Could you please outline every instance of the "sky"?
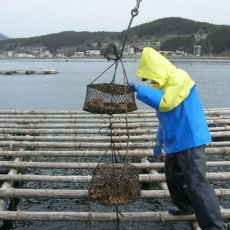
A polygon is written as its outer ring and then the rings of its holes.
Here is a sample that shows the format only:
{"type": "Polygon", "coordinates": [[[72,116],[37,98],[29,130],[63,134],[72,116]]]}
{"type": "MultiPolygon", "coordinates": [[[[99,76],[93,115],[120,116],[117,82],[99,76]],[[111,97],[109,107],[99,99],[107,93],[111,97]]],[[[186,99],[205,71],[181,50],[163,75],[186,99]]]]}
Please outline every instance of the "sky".
{"type": "MultiPolygon", "coordinates": [[[[137,0],[6,0],[0,0],[0,10],[1,14],[0,27],[0,33],[12,38],[25,38],[67,31],[88,31],[92,32],[99,31],[108,31],[119,32],[127,28],[131,17],[131,10],[136,6],[137,0]]],[[[230,25],[230,0],[143,0],[140,2],[139,13],[133,20],[132,26],[143,24],[159,19],[169,17],[180,17],[201,22],[206,22],[219,25],[230,25]]]]}

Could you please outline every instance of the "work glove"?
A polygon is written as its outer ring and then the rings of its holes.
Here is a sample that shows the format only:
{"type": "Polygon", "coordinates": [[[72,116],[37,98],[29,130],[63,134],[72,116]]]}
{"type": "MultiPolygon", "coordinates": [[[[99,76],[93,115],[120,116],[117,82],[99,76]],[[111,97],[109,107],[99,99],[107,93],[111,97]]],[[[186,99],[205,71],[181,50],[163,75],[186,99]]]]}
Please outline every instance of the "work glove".
{"type": "Polygon", "coordinates": [[[130,88],[131,86],[135,92],[137,92],[139,87],[139,85],[138,84],[134,82],[130,82],[129,84],[130,88]]]}
{"type": "Polygon", "coordinates": [[[158,158],[161,156],[162,152],[162,143],[158,142],[157,142],[154,147],[153,150],[154,155],[157,159],[158,158]]]}

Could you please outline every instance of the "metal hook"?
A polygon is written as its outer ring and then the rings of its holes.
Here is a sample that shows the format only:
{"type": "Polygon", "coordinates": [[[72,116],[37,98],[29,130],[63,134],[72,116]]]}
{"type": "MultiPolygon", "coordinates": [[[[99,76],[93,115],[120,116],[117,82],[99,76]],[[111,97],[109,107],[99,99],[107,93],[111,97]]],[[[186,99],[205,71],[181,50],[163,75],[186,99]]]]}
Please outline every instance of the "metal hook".
{"type": "Polygon", "coordinates": [[[132,16],[134,16],[138,15],[139,12],[138,11],[140,4],[140,2],[143,0],[137,0],[136,6],[135,7],[131,12],[132,16]]]}
{"type": "Polygon", "coordinates": [[[138,15],[139,11],[137,9],[133,9],[131,12],[132,17],[134,17],[138,15]]]}

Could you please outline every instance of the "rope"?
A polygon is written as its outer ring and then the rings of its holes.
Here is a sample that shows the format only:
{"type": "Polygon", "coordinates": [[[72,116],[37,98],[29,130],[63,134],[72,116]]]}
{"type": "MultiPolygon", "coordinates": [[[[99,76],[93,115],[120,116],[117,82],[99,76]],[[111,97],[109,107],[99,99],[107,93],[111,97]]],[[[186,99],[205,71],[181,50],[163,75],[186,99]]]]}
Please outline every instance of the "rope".
{"type": "MultiPolygon", "coordinates": [[[[117,72],[117,69],[120,62],[121,64],[124,82],[125,104],[125,118],[127,133],[127,141],[126,150],[125,161],[123,162],[125,170],[125,173],[127,173],[128,167],[128,159],[129,141],[129,137],[128,116],[128,103],[127,90],[126,85],[128,84],[128,80],[124,65],[122,61],[122,57],[124,49],[127,39],[131,26],[134,17],[138,15],[139,3],[140,5],[141,0],[137,0],[136,6],[135,7],[131,12],[131,18],[127,29],[123,40],[123,43],[120,55],[118,54],[117,49],[115,45],[113,45],[113,51],[106,51],[104,55],[104,56],[108,61],[112,60],[113,64],[111,65],[96,78],[91,84],[93,83],[115,64],[115,68],[111,83],[112,85],[113,83],[114,85],[117,72]]],[[[93,171],[93,173],[96,172],[97,168],[98,168],[102,161],[102,160],[108,151],[110,149],[112,153],[112,167],[113,179],[112,177],[110,183],[114,182],[112,180],[117,180],[116,175],[116,171],[115,173],[117,163],[122,163],[118,159],[120,158],[120,154],[115,145],[115,143],[113,137],[113,130],[112,132],[113,125],[112,118],[113,118],[112,114],[108,114],[110,115],[109,125],[108,128],[106,132],[110,131],[110,144],[103,155],[100,159],[97,165],[93,171]],[[116,154],[116,150],[117,152],[119,154],[116,154]]],[[[120,228],[120,222],[119,215],[123,216],[119,210],[117,204],[116,206],[116,224],[117,230],[121,229],[120,228]]],[[[99,133],[101,133],[101,129],[99,129],[99,133]]],[[[112,105],[112,100],[111,103],[112,105]]]]}
{"type": "Polygon", "coordinates": [[[106,72],[117,62],[115,62],[113,63],[104,71],[89,84],[92,84],[106,72]]]}
{"type": "Polygon", "coordinates": [[[131,26],[132,23],[135,16],[137,16],[139,12],[139,10],[140,2],[143,0],[137,0],[137,1],[136,5],[134,9],[132,9],[131,13],[131,17],[130,21],[128,25],[128,27],[124,36],[123,45],[121,51],[120,58],[122,57],[124,50],[125,46],[128,36],[131,26]]]}
{"type": "Polygon", "coordinates": [[[116,47],[114,43],[113,46],[113,51],[109,50],[104,53],[104,56],[108,61],[113,60],[114,62],[104,71],[97,77],[91,82],[91,84],[93,83],[99,78],[106,72],[114,65],[115,65],[115,69],[113,77],[111,83],[115,83],[115,78],[118,65],[122,58],[124,50],[127,40],[130,30],[134,17],[138,16],[140,3],[143,0],[137,0],[136,5],[131,11],[131,18],[130,20],[124,36],[123,41],[122,47],[121,50],[120,55],[119,55],[116,47]]]}
{"type": "MultiPolygon", "coordinates": [[[[122,59],[122,57],[124,49],[127,39],[134,17],[138,15],[140,3],[143,0],[137,0],[136,5],[131,11],[131,18],[127,29],[125,34],[121,51],[120,55],[118,54],[116,46],[113,43],[113,51],[106,51],[104,55],[104,57],[108,60],[113,60],[114,62],[94,80],[91,84],[93,83],[108,70],[115,64],[115,68],[111,84],[114,84],[118,66],[120,62],[121,63],[124,80],[124,86],[129,83],[125,68],[122,59]],[[114,55],[114,57],[111,56],[114,55]]],[[[110,124],[108,128],[110,131],[111,141],[110,148],[111,146],[112,156],[112,164],[117,163],[117,161],[115,151],[116,150],[114,141],[112,137],[112,115],[110,115],[110,124]]],[[[125,162],[127,165],[128,159],[128,151],[129,135],[128,122],[127,105],[127,101],[126,99],[125,110],[125,116],[127,133],[128,137],[126,151],[125,162]]],[[[127,92],[126,87],[124,87],[125,91],[125,95],[127,99],[127,92]]],[[[102,159],[108,150],[108,148],[103,156],[100,160],[98,164],[99,165],[102,159]]],[[[99,132],[100,134],[100,129],[99,132]]]]}

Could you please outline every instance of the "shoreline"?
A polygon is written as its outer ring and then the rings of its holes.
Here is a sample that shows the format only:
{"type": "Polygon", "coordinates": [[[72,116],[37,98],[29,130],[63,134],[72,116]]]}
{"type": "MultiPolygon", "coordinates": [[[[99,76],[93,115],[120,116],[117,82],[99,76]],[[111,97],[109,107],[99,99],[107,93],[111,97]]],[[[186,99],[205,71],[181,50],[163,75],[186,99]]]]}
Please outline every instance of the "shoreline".
{"type": "MultiPolygon", "coordinates": [[[[12,57],[8,58],[0,58],[0,61],[40,61],[38,60],[45,61],[107,61],[105,58],[101,57],[76,57],[78,58],[73,57],[57,58],[58,57],[48,58],[17,58],[12,57]]],[[[192,60],[196,61],[200,60],[204,61],[205,60],[223,60],[230,61],[230,57],[214,56],[164,56],[168,59],[173,61],[174,60],[181,60],[183,61],[188,60],[192,60]]],[[[137,61],[141,58],[139,57],[126,57],[121,60],[128,62],[126,61],[137,61]]]]}

